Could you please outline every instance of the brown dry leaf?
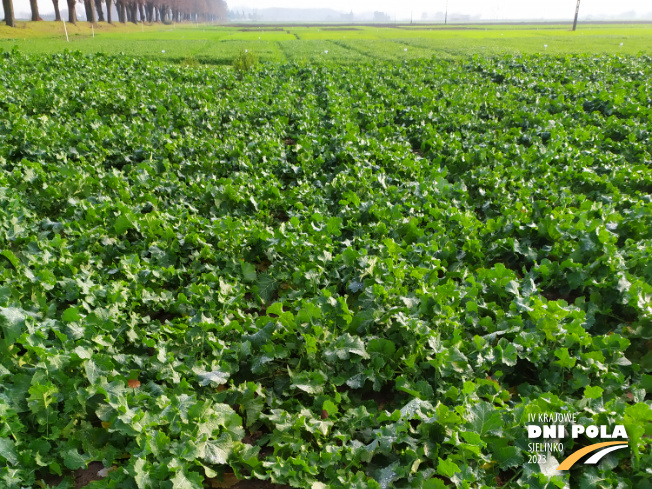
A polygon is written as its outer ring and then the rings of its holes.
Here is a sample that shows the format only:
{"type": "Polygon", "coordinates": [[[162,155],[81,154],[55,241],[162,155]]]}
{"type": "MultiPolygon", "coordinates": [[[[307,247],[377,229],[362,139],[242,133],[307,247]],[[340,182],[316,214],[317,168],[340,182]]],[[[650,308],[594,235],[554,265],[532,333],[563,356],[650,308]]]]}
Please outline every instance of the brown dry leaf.
{"type": "Polygon", "coordinates": [[[118,470],[118,467],[114,465],[108,468],[102,468],[102,469],[98,471],[97,475],[102,478],[107,477],[110,472],[118,470]]]}
{"type": "Polygon", "coordinates": [[[492,382],[498,386],[499,386],[499,385],[498,381],[490,376],[486,376],[486,380],[490,381],[491,382],[492,382]]]}
{"type": "Polygon", "coordinates": [[[129,379],[128,382],[128,386],[131,388],[138,388],[141,386],[141,382],[139,380],[135,379],[129,379]]]}
{"type": "Polygon", "coordinates": [[[228,389],[227,388],[225,385],[221,384],[216,387],[217,392],[222,392],[228,389]]]}

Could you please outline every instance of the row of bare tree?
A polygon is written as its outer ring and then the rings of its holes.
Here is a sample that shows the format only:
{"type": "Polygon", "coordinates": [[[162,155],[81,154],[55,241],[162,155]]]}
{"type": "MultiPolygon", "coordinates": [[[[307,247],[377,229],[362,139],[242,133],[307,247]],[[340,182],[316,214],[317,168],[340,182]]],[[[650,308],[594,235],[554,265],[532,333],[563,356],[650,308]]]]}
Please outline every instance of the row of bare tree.
{"type": "MultiPolygon", "coordinates": [[[[225,20],[227,16],[227,3],[223,0],[65,0],[68,7],[68,22],[76,24],[77,20],[76,9],[76,3],[83,3],[87,20],[93,23],[105,21],[109,23],[113,22],[112,14],[114,6],[120,23],[157,22],[180,22],[184,21],[207,22],[216,22],[225,20]]],[[[13,0],[2,0],[6,24],[11,27],[15,27],[15,19],[13,5],[13,0]]],[[[37,0],[30,0],[32,21],[41,21],[37,0]]],[[[56,21],[61,21],[61,15],[59,7],[59,0],[52,0],[54,7],[56,21]]]]}

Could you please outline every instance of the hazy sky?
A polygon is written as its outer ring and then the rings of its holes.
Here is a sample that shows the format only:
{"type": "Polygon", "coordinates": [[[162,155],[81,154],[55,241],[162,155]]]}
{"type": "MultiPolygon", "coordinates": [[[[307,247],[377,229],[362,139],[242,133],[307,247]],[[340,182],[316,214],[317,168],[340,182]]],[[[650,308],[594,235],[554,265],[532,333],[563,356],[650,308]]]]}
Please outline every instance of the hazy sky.
{"type": "MultiPolygon", "coordinates": [[[[433,15],[439,11],[445,11],[447,0],[403,0],[399,1],[381,0],[319,0],[310,2],[299,0],[226,0],[230,8],[262,9],[272,7],[307,8],[329,8],[347,12],[351,10],[355,12],[384,11],[393,18],[409,18],[411,12],[416,20],[420,19],[423,12],[427,12],[433,15]]],[[[448,0],[448,12],[472,15],[481,15],[483,19],[507,19],[511,18],[524,19],[537,19],[542,18],[555,19],[572,17],[576,4],[576,0],[545,0],[536,2],[531,0],[448,0]]],[[[635,11],[639,14],[652,14],[652,2],[648,0],[583,0],[581,4],[580,17],[603,15],[617,16],[622,13],[635,11]]],[[[15,13],[29,12],[29,0],[14,0],[15,13]]],[[[51,0],[38,0],[40,11],[45,14],[53,11],[51,0]]],[[[60,1],[61,8],[65,7],[65,1],[60,1]]],[[[79,4],[78,11],[83,11],[83,7],[79,4]]]]}
{"type": "MultiPolygon", "coordinates": [[[[446,0],[338,0],[308,2],[299,0],[231,0],[228,5],[232,8],[241,7],[255,8],[282,7],[302,8],[309,7],[326,7],[338,10],[359,12],[379,10],[400,17],[410,16],[411,11],[417,20],[423,12],[435,13],[446,9],[446,0]]],[[[574,15],[576,0],[545,0],[541,1],[523,0],[448,0],[448,11],[463,14],[480,15],[484,18],[565,18],[574,15]]],[[[642,14],[652,12],[652,3],[648,0],[582,0],[580,15],[617,15],[631,10],[642,14]]]]}

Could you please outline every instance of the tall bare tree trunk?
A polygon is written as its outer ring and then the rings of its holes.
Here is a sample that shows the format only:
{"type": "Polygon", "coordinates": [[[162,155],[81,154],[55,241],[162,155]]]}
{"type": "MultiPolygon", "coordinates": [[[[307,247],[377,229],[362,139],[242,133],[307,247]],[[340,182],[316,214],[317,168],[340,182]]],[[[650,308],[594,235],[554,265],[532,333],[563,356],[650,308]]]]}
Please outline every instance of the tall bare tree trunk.
{"type": "Polygon", "coordinates": [[[93,23],[91,24],[96,24],[97,22],[94,1],[92,0],[85,0],[85,5],[87,5],[87,11],[89,15],[87,15],[87,21],[93,23]]]}
{"type": "Polygon", "coordinates": [[[69,23],[74,24],[76,25],[77,21],[76,10],[76,0],[67,0],[68,7],[69,13],[69,23]]]}
{"type": "Polygon", "coordinates": [[[95,6],[97,14],[97,21],[100,22],[104,22],[105,20],[102,5],[102,0],[95,0],[95,6]]]}
{"type": "Polygon", "coordinates": [[[125,0],[121,0],[118,7],[119,17],[119,22],[123,24],[127,22],[127,12],[125,0]]]}
{"type": "Polygon", "coordinates": [[[52,0],[55,12],[55,21],[60,22],[61,20],[61,16],[59,6],[59,0],[52,0]]]}
{"type": "Polygon", "coordinates": [[[40,17],[39,12],[37,0],[30,0],[30,6],[32,15],[31,18],[32,21],[41,21],[44,20],[40,17]]]}
{"type": "Polygon", "coordinates": [[[107,14],[107,21],[110,25],[112,22],[112,0],[105,0],[106,4],[107,14]]]}
{"type": "Polygon", "coordinates": [[[7,26],[11,27],[15,27],[15,19],[12,0],[3,0],[3,7],[5,15],[5,22],[7,26]]]}
{"type": "Polygon", "coordinates": [[[138,8],[140,16],[140,21],[144,23],[146,19],[145,16],[145,11],[143,3],[139,2],[138,4],[138,8]]]}

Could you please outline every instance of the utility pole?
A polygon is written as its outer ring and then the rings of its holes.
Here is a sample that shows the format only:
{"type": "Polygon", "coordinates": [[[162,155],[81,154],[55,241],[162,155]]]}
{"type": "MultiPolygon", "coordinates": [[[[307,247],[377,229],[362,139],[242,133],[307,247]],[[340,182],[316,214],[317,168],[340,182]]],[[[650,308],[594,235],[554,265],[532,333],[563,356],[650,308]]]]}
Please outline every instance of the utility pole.
{"type": "Polygon", "coordinates": [[[445,16],[445,25],[447,25],[447,20],[448,4],[448,0],[446,1],[445,16]]]}
{"type": "Polygon", "coordinates": [[[580,0],[577,0],[577,2],[574,20],[572,31],[575,31],[578,19],[578,16],[580,4],[580,0]]]}

